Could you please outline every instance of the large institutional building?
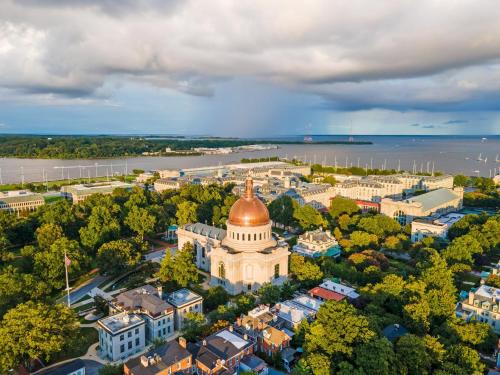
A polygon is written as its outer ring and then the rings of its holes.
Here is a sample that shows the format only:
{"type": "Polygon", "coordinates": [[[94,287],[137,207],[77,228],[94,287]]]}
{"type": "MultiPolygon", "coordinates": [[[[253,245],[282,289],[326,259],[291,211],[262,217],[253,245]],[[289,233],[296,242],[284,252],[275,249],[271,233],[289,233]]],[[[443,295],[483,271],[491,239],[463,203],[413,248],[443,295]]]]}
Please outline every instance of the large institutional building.
{"type": "Polygon", "coordinates": [[[281,284],[286,280],[288,273],[288,262],[289,252],[287,243],[278,243],[273,237],[270,217],[267,208],[253,193],[253,181],[251,177],[247,177],[245,184],[245,193],[232,205],[227,223],[227,230],[223,230],[203,224],[189,224],[178,230],[178,236],[180,249],[187,241],[192,243],[196,251],[197,266],[210,272],[211,276],[210,282],[212,286],[221,285],[231,294],[235,295],[247,291],[256,291],[263,283],[281,284]]]}

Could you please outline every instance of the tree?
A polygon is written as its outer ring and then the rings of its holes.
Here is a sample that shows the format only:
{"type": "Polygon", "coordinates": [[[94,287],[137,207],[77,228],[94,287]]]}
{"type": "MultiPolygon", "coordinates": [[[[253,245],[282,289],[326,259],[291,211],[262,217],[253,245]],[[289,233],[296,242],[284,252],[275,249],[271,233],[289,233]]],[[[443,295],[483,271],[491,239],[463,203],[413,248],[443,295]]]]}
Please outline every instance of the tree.
{"type": "Polygon", "coordinates": [[[161,282],[166,283],[174,282],[178,285],[184,287],[188,286],[192,282],[196,282],[198,279],[197,269],[193,259],[193,248],[191,242],[186,242],[181,250],[178,250],[175,256],[172,256],[170,252],[166,251],[165,255],[161,263],[159,272],[157,274],[161,282]]]}
{"type": "Polygon", "coordinates": [[[51,246],[49,250],[36,253],[34,259],[34,271],[41,279],[46,281],[54,288],[58,289],[64,286],[65,282],[65,268],[64,264],[65,260],[64,256],[66,255],[71,261],[68,270],[70,277],[77,274],[88,259],[81,253],[78,242],[63,237],[54,242],[51,246]]]}
{"type": "Polygon", "coordinates": [[[124,240],[119,240],[113,241],[104,244],[98,249],[97,256],[97,263],[103,272],[112,275],[118,275],[138,264],[140,260],[141,256],[130,243],[124,240]]]}
{"type": "Polygon", "coordinates": [[[395,220],[385,215],[376,215],[374,216],[361,218],[358,224],[357,223],[358,228],[369,233],[375,234],[379,238],[385,237],[391,234],[396,234],[401,232],[401,225],[395,220]]]}
{"type": "Polygon", "coordinates": [[[311,369],[314,375],[330,375],[331,371],[330,369],[331,365],[331,361],[329,357],[321,353],[309,353],[306,358],[307,362],[311,369]]]}
{"type": "Polygon", "coordinates": [[[481,361],[481,359],[476,351],[464,345],[453,345],[448,351],[445,357],[445,361],[449,363],[458,365],[459,367],[464,373],[474,375],[480,375],[484,373],[485,366],[481,361]]]}
{"type": "Polygon", "coordinates": [[[475,348],[483,352],[492,352],[497,344],[497,338],[491,327],[486,323],[474,321],[467,323],[459,319],[450,319],[445,324],[444,331],[445,329],[447,335],[451,336],[450,341],[455,344],[462,343],[475,348]]]}
{"type": "Polygon", "coordinates": [[[89,217],[87,226],[81,228],[79,232],[81,243],[88,248],[94,251],[100,246],[105,243],[114,240],[118,238],[120,233],[120,225],[118,221],[106,207],[102,206],[95,206],[92,210],[90,217],[89,217]]]}
{"type": "Polygon", "coordinates": [[[353,200],[339,196],[335,196],[331,201],[331,205],[329,209],[329,214],[334,218],[338,218],[342,214],[351,215],[360,211],[360,209],[353,200]]]}
{"type": "Polygon", "coordinates": [[[182,332],[182,336],[185,337],[187,341],[193,342],[197,341],[206,329],[205,319],[202,313],[196,312],[187,312],[184,318],[182,332]]]}
{"type": "Polygon", "coordinates": [[[44,251],[48,250],[53,243],[64,236],[63,230],[59,225],[51,223],[46,223],[39,227],[36,231],[36,239],[39,249],[44,250],[44,251]]]}
{"type": "Polygon", "coordinates": [[[472,236],[468,234],[455,238],[450,244],[442,253],[443,256],[447,261],[451,265],[459,263],[471,264],[473,260],[472,256],[475,254],[481,254],[483,250],[480,243],[472,236]]]}
{"type": "Polygon", "coordinates": [[[38,208],[35,214],[41,224],[45,224],[50,223],[59,225],[63,228],[64,232],[68,235],[76,234],[76,228],[77,220],[75,214],[74,214],[72,205],[66,200],[61,200],[51,204],[47,204],[42,206],[38,208]]]}
{"type": "Polygon", "coordinates": [[[260,297],[260,303],[264,304],[268,304],[272,305],[280,301],[280,299],[281,291],[279,287],[271,284],[272,283],[265,283],[259,288],[258,293],[260,297]]]}
{"type": "Polygon", "coordinates": [[[354,350],[355,363],[357,367],[363,369],[366,374],[381,375],[388,375],[396,373],[395,364],[395,354],[391,342],[385,338],[377,338],[357,346],[354,350]]]}
{"type": "Polygon", "coordinates": [[[463,175],[459,174],[454,176],[454,182],[453,180],[454,186],[459,186],[463,187],[468,186],[470,182],[469,178],[463,175]]]}
{"type": "Polygon", "coordinates": [[[368,342],[375,337],[375,333],[369,327],[369,323],[367,318],[359,313],[354,307],[346,302],[328,301],[321,306],[317,314],[316,319],[311,325],[310,330],[305,337],[305,349],[306,353],[322,353],[326,355],[330,358],[343,356],[348,358],[352,356],[354,348],[358,345],[368,342]]]}
{"type": "Polygon", "coordinates": [[[305,257],[294,253],[290,257],[290,271],[299,282],[309,284],[319,281],[323,278],[323,274],[319,266],[311,261],[305,259],[305,257]]]}
{"type": "Polygon", "coordinates": [[[229,295],[226,291],[222,286],[217,286],[209,289],[206,297],[204,301],[204,305],[207,310],[212,310],[216,308],[220,305],[226,304],[229,300],[229,295]]]}
{"type": "Polygon", "coordinates": [[[248,293],[244,294],[240,294],[237,298],[236,296],[236,301],[237,307],[235,311],[236,315],[247,314],[255,305],[255,297],[251,294],[248,293]]]}
{"type": "Polygon", "coordinates": [[[293,218],[296,220],[300,227],[304,230],[308,230],[315,229],[321,226],[325,226],[326,222],[320,213],[313,207],[306,204],[302,206],[298,205],[294,210],[293,214],[293,218]]]}
{"type": "Polygon", "coordinates": [[[193,257],[193,248],[191,243],[187,242],[180,251],[177,252],[175,259],[173,270],[173,274],[174,280],[179,286],[186,287],[190,284],[198,281],[198,277],[197,268],[194,262],[193,257]]]}
{"type": "Polygon", "coordinates": [[[322,183],[327,184],[329,184],[333,186],[336,185],[337,181],[333,176],[325,176],[323,179],[322,183]]]}
{"type": "Polygon", "coordinates": [[[351,245],[359,249],[362,249],[367,248],[371,246],[376,246],[378,242],[378,239],[376,235],[361,231],[354,231],[350,236],[351,245]]]}
{"type": "Polygon", "coordinates": [[[431,356],[427,353],[424,340],[421,338],[412,334],[406,334],[397,340],[395,347],[398,369],[400,374],[415,375],[420,375],[429,374],[431,369],[431,356]]]}
{"type": "Polygon", "coordinates": [[[4,373],[22,363],[27,368],[29,368],[30,359],[39,358],[45,361],[49,361],[52,355],[61,351],[69,341],[78,331],[78,322],[72,310],[61,304],[49,305],[40,303],[26,302],[18,305],[5,314],[0,325],[0,369],[4,373]]]}
{"type": "Polygon", "coordinates": [[[186,224],[196,222],[197,220],[197,210],[198,206],[196,203],[188,201],[181,201],[177,206],[176,216],[177,220],[177,224],[181,226],[186,224]]]}
{"type": "Polygon", "coordinates": [[[295,224],[294,219],[294,213],[295,209],[298,205],[298,203],[290,197],[286,195],[282,195],[270,203],[268,207],[270,217],[275,223],[279,223],[285,226],[291,226],[295,224]]]}
{"type": "Polygon", "coordinates": [[[134,205],[130,210],[125,219],[125,223],[130,229],[136,233],[142,243],[144,240],[144,235],[151,233],[154,229],[156,221],[155,217],[150,214],[145,208],[141,208],[134,205]]]}

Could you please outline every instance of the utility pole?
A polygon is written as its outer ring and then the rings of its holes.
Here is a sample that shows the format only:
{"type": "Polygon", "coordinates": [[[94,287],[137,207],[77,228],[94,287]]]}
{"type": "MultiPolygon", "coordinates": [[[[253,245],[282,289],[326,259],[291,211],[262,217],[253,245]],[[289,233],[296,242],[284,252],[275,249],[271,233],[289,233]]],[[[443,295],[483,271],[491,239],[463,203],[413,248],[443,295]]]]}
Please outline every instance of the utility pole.
{"type": "Polygon", "coordinates": [[[70,295],[69,281],[68,272],[68,267],[71,262],[71,261],[67,256],[66,251],[65,249],[64,255],[65,273],[66,281],[67,299],[67,303],[69,308],[71,306],[70,295]]]}

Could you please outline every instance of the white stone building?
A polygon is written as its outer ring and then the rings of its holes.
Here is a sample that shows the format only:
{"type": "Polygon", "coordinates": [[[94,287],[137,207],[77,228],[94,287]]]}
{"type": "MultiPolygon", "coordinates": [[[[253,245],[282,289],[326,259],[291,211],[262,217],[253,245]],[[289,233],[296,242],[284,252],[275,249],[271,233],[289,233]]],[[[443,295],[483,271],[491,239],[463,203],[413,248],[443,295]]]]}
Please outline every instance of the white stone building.
{"type": "Polygon", "coordinates": [[[145,322],[139,315],[123,312],[106,318],[100,319],[97,323],[97,327],[99,335],[99,344],[100,356],[111,361],[123,360],[135,354],[144,350],[146,344],[145,339],[145,322]]]}
{"type": "Polygon", "coordinates": [[[496,333],[500,333],[500,314],[499,310],[500,294],[500,289],[495,288],[487,285],[482,285],[476,290],[472,289],[469,293],[466,299],[458,303],[456,311],[457,316],[466,320],[469,321],[474,318],[481,322],[489,324],[496,333]]]}
{"type": "Polygon", "coordinates": [[[396,200],[388,198],[381,199],[381,213],[393,218],[397,220],[402,226],[412,222],[413,219],[419,217],[428,217],[432,216],[437,217],[452,212],[456,212],[462,208],[463,200],[463,188],[448,189],[442,188],[427,193],[402,200],[396,200]]]}
{"type": "Polygon", "coordinates": [[[14,190],[12,191],[0,192],[0,209],[11,212],[17,213],[34,211],[40,206],[45,205],[45,200],[41,194],[32,192],[28,190],[14,190]]]}
{"type": "Polygon", "coordinates": [[[321,229],[306,232],[297,238],[297,244],[293,247],[293,251],[301,255],[311,257],[316,257],[324,255],[331,256],[336,256],[340,255],[340,249],[336,240],[329,230],[325,231],[321,229]]]}
{"type": "Polygon", "coordinates": [[[151,342],[157,339],[166,339],[174,334],[174,307],[162,299],[163,295],[161,286],[157,288],[150,285],[146,285],[121,293],[113,300],[110,306],[111,313],[122,312],[132,312],[136,314],[145,321],[145,336],[146,342],[151,342]]]}
{"type": "Polygon", "coordinates": [[[447,238],[448,231],[450,227],[464,216],[463,214],[455,213],[450,213],[437,218],[418,218],[412,221],[411,226],[411,238],[412,242],[417,242],[427,237],[439,237],[445,239],[447,238]]]}
{"type": "Polygon", "coordinates": [[[186,314],[190,312],[203,313],[203,298],[199,295],[195,293],[188,289],[184,288],[176,291],[168,295],[167,300],[174,307],[175,311],[175,330],[181,330],[184,325],[184,321],[186,314]]]}
{"type": "Polygon", "coordinates": [[[114,190],[118,188],[127,189],[132,189],[133,185],[131,184],[119,181],[112,181],[108,182],[100,182],[96,183],[82,184],[70,185],[61,187],[61,195],[65,198],[72,201],[73,205],[83,201],[91,195],[99,193],[107,195],[112,194],[114,190]]]}
{"type": "MultiPolygon", "coordinates": [[[[227,230],[210,245],[210,254],[205,261],[210,263],[209,267],[211,275],[210,283],[212,286],[221,285],[231,294],[235,295],[243,292],[258,290],[263,283],[283,284],[288,275],[288,260],[289,252],[287,243],[279,243],[272,237],[271,222],[267,208],[253,193],[253,179],[249,176],[246,181],[246,187],[244,195],[232,206],[227,223],[227,230]]],[[[178,232],[179,242],[188,241],[198,241],[204,244],[198,233],[194,233],[185,229],[178,232]]]]}

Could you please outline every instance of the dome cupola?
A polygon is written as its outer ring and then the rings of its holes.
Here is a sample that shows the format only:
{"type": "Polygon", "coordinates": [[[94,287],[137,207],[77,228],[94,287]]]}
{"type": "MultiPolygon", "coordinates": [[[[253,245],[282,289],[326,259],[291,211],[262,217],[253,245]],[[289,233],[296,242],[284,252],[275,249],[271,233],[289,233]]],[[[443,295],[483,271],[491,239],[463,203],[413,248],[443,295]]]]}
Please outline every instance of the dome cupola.
{"type": "Polygon", "coordinates": [[[245,190],[244,195],[237,200],[230,209],[228,220],[229,223],[235,226],[248,227],[267,225],[270,221],[269,213],[267,208],[264,203],[253,194],[253,180],[249,175],[245,182],[245,190]]]}

